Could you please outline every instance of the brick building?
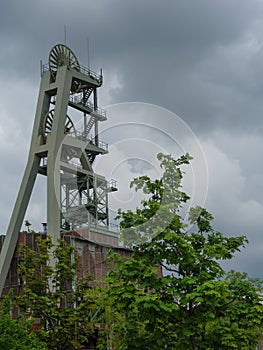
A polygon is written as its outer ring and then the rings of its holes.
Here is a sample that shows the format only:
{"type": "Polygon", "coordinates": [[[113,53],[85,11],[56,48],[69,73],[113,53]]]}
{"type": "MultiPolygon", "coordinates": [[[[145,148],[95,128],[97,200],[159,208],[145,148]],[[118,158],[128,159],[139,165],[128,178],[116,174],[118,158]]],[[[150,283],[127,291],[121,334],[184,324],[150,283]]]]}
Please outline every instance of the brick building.
{"type": "MultiPolygon", "coordinates": [[[[94,231],[86,229],[77,232],[75,231],[63,232],[61,235],[67,244],[73,246],[78,257],[78,277],[91,276],[96,281],[102,280],[107,274],[108,270],[107,261],[107,257],[109,250],[113,250],[122,256],[128,258],[131,254],[131,250],[119,246],[118,241],[118,234],[104,230],[98,230],[94,231]]],[[[3,297],[12,288],[14,295],[23,295],[23,282],[18,272],[19,259],[22,257],[19,254],[19,248],[20,244],[23,244],[34,250],[37,248],[37,238],[46,239],[47,236],[45,232],[33,233],[35,232],[20,232],[19,237],[4,286],[3,293],[3,297]]],[[[87,350],[96,349],[97,335],[97,330],[90,338],[87,350]]],[[[5,238],[5,237],[3,234],[0,238],[0,252],[5,238]]],[[[18,308],[13,308],[13,317],[17,317],[18,313],[18,308]]],[[[38,328],[38,322],[33,326],[38,328]]]]}
{"type": "MultiPolygon", "coordinates": [[[[79,259],[79,272],[80,277],[88,275],[92,276],[94,280],[100,280],[106,276],[108,270],[106,262],[109,250],[113,250],[121,255],[128,258],[132,252],[130,250],[119,246],[118,241],[118,234],[109,231],[103,232],[97,232],[86,229],[78,232],[74,231],[62,233],[62,235],[65,241],[70,245],[74,246],[79,259]]],[[[36,248],[37,237],[46,238],[46,234],[44,233],[21,232],[19,235],[19,239],[14,253],[3,291],[3,295],[6,295],[11,288],[13,289],[15,295],[20,295],[22,292],[22,281],[18,273],[19,256],[18,251],[19,244],[24,244],[32,249],[36,248]]],[[[2,246],[5,236],[0,236],[0,251],[2,246]]]]}

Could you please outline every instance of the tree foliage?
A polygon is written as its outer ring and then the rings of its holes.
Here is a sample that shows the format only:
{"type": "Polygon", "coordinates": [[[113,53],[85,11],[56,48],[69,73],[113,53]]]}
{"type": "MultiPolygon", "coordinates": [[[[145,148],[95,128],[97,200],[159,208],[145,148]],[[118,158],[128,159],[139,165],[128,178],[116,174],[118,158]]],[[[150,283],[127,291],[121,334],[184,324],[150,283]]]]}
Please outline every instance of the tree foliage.
{"type": "Polygon", "coordinates": [[[33,333],[29,331],[32,327],[32,323],[26,322],[20,318],[12,319],[10,313],[13,308],[13,298],[11,293],[4,298],[1,304],[0,315],[0,349],[3,350],[48,350],[44,343],[39,341],[33,333]]]}
{"type": "MultiPolygon", "coordinates": [[[[176,160],[169,155],[158,154],[158,158],[163,172],[162,178],[153,180],[146,176],[142,176],[134,180],[131,185],[137,191],[142,191],[145,197],[135,211],[118,211],[118,217],[121,221],[121,237],[125,245],[133,251],[131,258],[123,258],[114,252],[110,254],[108,263],[110,271],[106,282],[91,283],[89,275],[84,279],[79,279],[77,272],[78,266],[74,248],[61,240],[55,248],[49,237],[43,239],[39,238],[36,251],[24,246],[20,249],[21,257],[19,272],[24,282],[23,286],[24,294],[17,299],[24,322],[39,322],[39,330],[30,334],[33,346],[37,335],[39,348],[44,350],[43,341],[48,349],[81,349],[95,333],[98,338],[97,349],[134,350],[138,349],[201,350],[244,350],[254,350],[262,334],[263,309],[262,304],[262,281],[248,278],[247,274],[233,271],[225,272],[221,265],[222,260],[231,260],[248,242],[245,236],[231,237],[215,230],[212,225],[213,217],[206,209],[199,207],[190,209],[188,226],[181,215],[184,204],[190,199],[182,190],[183,166],[190,163],[191,157],[187,154],[176,160]],[[50,256],[55,263],[55,268],[50,265],[50,256]]],[[[28,326],[22,327],[19,320],[12,320],[2,316],[0,323],[3,335],[14,324],[14,329],[19,328],[22,340],[28,326]]],[[[0,344],[0,348],[17,349],[11,345],[0,344]]]]}
{"type": "Polygon", "coordinates": [[[38,238],[37,249],[34,250],[24,245],[20,248],[21,259],[19,270],[24,282],[23,288],[24,294],[17,299],[20,311],[24,318],[39,322],[39,330],[35,333],[39,338],[46,343],[49,349],[60,350],[80,349],[83,348],[83,344],[87,344],[91,336],[94,332],[94,324],[95,320],[91,316],[91,306],[95,297],[94,294],[88,293],[90,276],[83,279],[77,278],[77,262],[75,254],[74,247],[67,244],[61,239],[56,247],[52,244],[51,237],[44,239],[38,238]],[[50,257],[56,262],[53,268],[50,263],[50,257]]]}
{"type": "Polygon", "coordinates": [[[262,332],[263,311],[262,304],[262,281],[249,279],[246,274],[232,271],[226,273],[220,264],[222,260],[229,260],[246,245],[247,241],[246,236],[229,237],[213,229],[212,222],[214,217],[205,209],[200,207],[192,208],[189,214],[189,226],[185,225],[180,214],[181,207],[189,198],[181,189],[182,173],[181,166],[189,163],[191,157],[187,155],[175,160],[169,155],[158,154],[163,173],[161,180],[152,180],[145,175],[134,180],[132,184],[136,190],[142,190],[146,197],[135,211],[119,211],[123,241],[135,251],[130,259],[123,260],[115,254],[111,256],[116,265],[109,273],[107,297],[111,300],[112,312],[118,313],[119,317],[115,319],[114,334],[116,349],[122,350],[151,349],[188,350],[211,349],[255,349],[262,332]],[[162,267],[163,274],[159,273],[162,267]]]}

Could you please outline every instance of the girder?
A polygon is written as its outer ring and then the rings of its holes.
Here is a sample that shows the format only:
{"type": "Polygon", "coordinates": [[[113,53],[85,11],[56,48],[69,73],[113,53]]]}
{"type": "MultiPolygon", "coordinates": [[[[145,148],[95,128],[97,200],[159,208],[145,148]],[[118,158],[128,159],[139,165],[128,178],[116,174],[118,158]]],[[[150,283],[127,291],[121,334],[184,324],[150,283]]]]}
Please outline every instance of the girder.
{"type": "MultiPolygon", "coordinates": [[[[43,66],[37,106],[28,161],[9,225],[0,256],[0,296],[3,289],[17,242],[18,236],[36,179],[38,174],[44,175],[47,180],[47,232],[56,244],[62,228],[74,229],[83,224],[88,225],[102,226],[108,228],[108,192],[109,185],[104,177],[94,173],[92,165],[97,155],[107,153],[107,145],[99,140],[98,123],[106,119],[106,112],[98,107],[97,94],[97,88],[102,85],[102,73],[98,74],[80,65],[75,55],[66,45],[58,44],[53,47],[50,52],[48,65],[43,66]],[[83,126],[81,130],[76,130],[73,120],[67,115],[69,106],[78,112],[83,114],[83,126]]],[[[56,263],[51,259],[51,265],[56,263]]]]}

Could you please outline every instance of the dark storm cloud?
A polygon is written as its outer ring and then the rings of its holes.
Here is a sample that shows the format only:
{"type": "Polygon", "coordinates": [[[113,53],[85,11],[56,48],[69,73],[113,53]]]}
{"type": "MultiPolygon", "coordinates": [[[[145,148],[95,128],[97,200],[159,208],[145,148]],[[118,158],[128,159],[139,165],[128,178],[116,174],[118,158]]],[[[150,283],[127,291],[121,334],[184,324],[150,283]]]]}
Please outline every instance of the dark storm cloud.
{"type": "MultiPolygon", "coordinates": [[[[84,22],[80,16],[75,24],[76,33],[81,33],[81,28],[86,28],[98,60],[103,67],[107,79],[107,71],[114,69],[118,72],[123,88],[118,90],[112,97],[114,102],[137,101],[154,103],[168,108],[180,115],[198,131],[207,130],[211,127],[215,127],[219,123],[231,127],[236,126],[237,120],[246,122],[246,116],[248,112],[256,116],[263,107],[260,100],[255,100],[253,91],[245,97],[243,91],[247,85],[252,85],[258,69],[251,70],[254,63],[255,57],[246,59],[239,47],[252,29],[262,10],[261,3],[255,2],[237,1],[219,1],[215,2],[207,1],[192,2],[184,1],[167,1],[161,4],[155,1],[135,2],[126,2],[124,6],[121,2],[117,1],[112,3],[104,2],[98,9],[92,10],[87,15],[86,26],[82,26],[84,22]],[[232,51],[236,52],[231,61],[227,60],[232,51]],[[244,70],[250,69],[249,73],[244,77],[244,70]],[[240,76],[239,81],[235,78],[240,76]]],[[[75,37],[73,42],[81,42],[80,37],[75,37]]]]}
{"type": "MultiPolygon", "coordinates": [[[[8,57],[18,62],[26,58],[35,63],[37,55],[42,52],[46,55],[47,49],[54,43],[64,40],[64,25],[67,25],[67,36],[70,44],[77,49],[85,45],[85,37],[89,35],[95,47],[96,54],[107,64],[123,65],[126,69],[131,66],[135,69],[137,65],[138,78],[143,76],[148,64],[157,68],[167,67],[175,61],[179,65],[187,66],[197,61],[216,45],[224,45],[240,37],[247,28],[258,12],[257,6],[245,1],[220,1],[212,2],[208,0],[204,1],[192,2],[182,0],[161,2],[153,0],[149,1],[97,1],[95,5],[93,1],[78,1],[66,3],[62,1],[17,1],[7,2],[1,11],[0,20],[1,39],[7,47],[6,54],[13,54],[8,57]]],[[[83,49],[79,52],[83,54],[87,51],[83,49]]]]}
{"type": "MultiPolygon", "coordinates": [[[[125,100],[149,102],[161,105],[169,108],[180,115],[199,131],[215,126],[215,123],[236,124],[236,118],[243,119],[242,111],[246,112],[246,106],[253,101],[253,96],[244,98],[243,94],[233,88],[236,76],[231,76],[231,67],[240,67],[240,71],[236,69],[236,74],[243,75],[244,65],[237,65],[237,61],[243,62],[244,57],[240,56],[234,57],[232,62],[226,62],[222,54],[216,49],[224,47],[231,49],[231,44],[243,41],[258,15],[258,6],[251,6],[246,2],[229,1],[215,2],[182,2],[177,1],[165,6],[166,2],[158,8],[145,5],[136,9],[127,7],[125,12],[117,12],[116,25],[106,19],[106,23],[109,30],[102,31],[104,39],[108,37],[106,48],[111,54],[110,64],[117,67],[124,86],[114,97],[115,102],[125,100]],[[230,66],[230,72],[224,69],[225,65],[230,66]],[[233,108],[233,103],[238,104],[240,108],[233,108]],[[216,72],[221,72],[221,76],[216,77],[216,72]]],[[[241,81],[244,86],[255,77],[252,74],[241,81]]],[[[257,100],[252,112],[258,112],[263,105],[258,106],[257,100]]],[[[107,68],[109,63],[106,55],[104,64],[107,68]]],[[[105,50],[103,46],[99,50],[105,50]]]]}
{"type": "MultiPolygon", "coordinates": [[[[94,1],[78,1],[66,3],[62,1],[41,1],[7,2],[0,14],[0,38],[2,50],[0,61],[4,76],[17,74],[26,77],[30,76],[37,82],[39,71],[39,60],[47,61],[49,49],[56,43],[64,41],[64,24],[67,28],[67,41],[83,63],[87,62],[85,37],[90,36],[92,61],[96,70],[103,66],[105,73],[105,84],[107,84],[107,72],[112,70],[118,72],[123,88],[112,94],[113,103],[127,101],[139,101],[157,104],[168,108],[180,115],[199,132],[221,122],[231,125],[231,121],[242,117],[239,109],[231,111],[231,101],[242,106],[243,111],[253,100],[253,96],[248,99],[231,90],[225,98],[222,91],[220,81],[228,79],[230,86],[236,78],[223,69],[228,62],[220,62],[221,56],[215,57],[217,47],[228,47],[234,42],[240,42],[259,15],[260,5],[257,1],[200,1],[154,1],[98,1],[95,6],[94,1]],[[231,116],[226,113],[226,103],[230,106],[231,116]],[[214,71],[222,75],[216,77],[214,71]]],[[[254,113],[258,113],[262,105],[256,101],[254,113]]],[[[246,82],[253,79],[253,76],[247,76],[246,82]]],[[[235,60],[243,60],[243,57],[234,57],[235,60]]],[[[244,80],[239,86],[246,85],[244,80]]]]}

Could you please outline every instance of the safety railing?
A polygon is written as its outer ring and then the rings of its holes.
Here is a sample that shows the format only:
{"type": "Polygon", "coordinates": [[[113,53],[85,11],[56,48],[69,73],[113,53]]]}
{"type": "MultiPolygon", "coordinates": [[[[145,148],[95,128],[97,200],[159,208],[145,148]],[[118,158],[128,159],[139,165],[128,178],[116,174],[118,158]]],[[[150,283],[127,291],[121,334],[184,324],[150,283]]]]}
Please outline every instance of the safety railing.
{"type": "Polygon", "coordinates": [[[91,143],[102,149],[106,152],[108,152],[108,144],[104,142],[100,141],[99,140],[96,144],[95,142],[95,138],[94,138],[91,143]]]}
{"type": "Polygon", "coordinates": [[[78,67],[80,68],[80,72],[88,76],[92,79],[97,81],[100,84],[102,84],[103,80],[102,73],[102,69],[99,75],[98,73],[97,73],[81,65],[78,67]]]}
{"type": "Polygon", "coordinates": [[[85,101],[85,100],[82,93],[76,93],[78,94],[74,94],[70,95],[69,100],[71,102],[75,104],[81,105],[88,109],[91,112],[89,113],[93,113],[103,117],[106,118],[106,112],[104,109],[97,107],[96,109],[95,106],[89,101],[85,101]]]}
{"type": "Polygon", "coordinates": [[[78,139],[89,143],[102,149],[106,152],[108,152],[108,144],[102,141],[96,140],[96,137],[93,137],[93,135],[84,131],[79,130],[75,130],[73,131],[68,133],[67,135],[69,135],[78,139]]]}
{"type": "Polygon", "coordinates": [[[111,188],[117,188],[117,181],[113,179],[111,179],[108,183],[108,187],[111,188]]]}
{"type": "MultiPolygon", "coordinates": [[[[91,70],[84,66],[80,65],[79,66],[72,68],[72,69],[80,72],[84,74],[101,85],[103,81],[102,70],[99,74],[91,70]]],[[[48,62],[47,64],[42,64],[42,62],[40,62],[41,77],[45,72],[50,70],[48,62]]]]}

